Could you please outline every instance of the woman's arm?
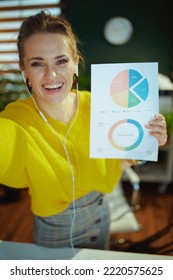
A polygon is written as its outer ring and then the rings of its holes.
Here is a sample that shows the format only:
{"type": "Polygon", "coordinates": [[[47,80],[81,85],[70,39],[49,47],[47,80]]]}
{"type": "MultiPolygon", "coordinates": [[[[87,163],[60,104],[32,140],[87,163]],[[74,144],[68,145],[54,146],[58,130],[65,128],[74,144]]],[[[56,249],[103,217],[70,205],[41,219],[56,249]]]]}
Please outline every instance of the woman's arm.
{"type": "Polygon", "coordinates": [[[9,186],[19,187],[23,187],[24,181],[24,171],[26,159],[27,150],[27,146],[25,134],[21,127],[14,122],[10,120],[2,118],[0,118],[0,183],[9,186]]]}

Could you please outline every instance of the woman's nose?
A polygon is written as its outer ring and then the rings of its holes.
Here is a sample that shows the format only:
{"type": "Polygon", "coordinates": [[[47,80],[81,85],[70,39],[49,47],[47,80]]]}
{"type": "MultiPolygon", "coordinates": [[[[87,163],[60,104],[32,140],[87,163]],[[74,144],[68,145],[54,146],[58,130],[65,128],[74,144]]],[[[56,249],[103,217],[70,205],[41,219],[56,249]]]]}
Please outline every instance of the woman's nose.
{"type": "Polygon", "coordinates": [[[53,78],[57,76],[57,74],[55,68],[51,66],[48,66],[46,70],[46,74],[45,72],[46,77],[48,77],[53,78]]]}

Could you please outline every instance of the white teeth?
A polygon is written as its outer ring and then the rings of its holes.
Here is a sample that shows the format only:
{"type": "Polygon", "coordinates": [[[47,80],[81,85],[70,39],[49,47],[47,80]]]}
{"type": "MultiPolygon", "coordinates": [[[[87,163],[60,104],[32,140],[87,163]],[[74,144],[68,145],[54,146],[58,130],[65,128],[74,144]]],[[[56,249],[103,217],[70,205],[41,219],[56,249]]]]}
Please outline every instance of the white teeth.
{"type": "Polygon", "coordinates": [[[44,88],[47,89],[55,89],[62,86],[62,83],[58,83],[60,84],[50,85],[45,85],[44,88]]]}

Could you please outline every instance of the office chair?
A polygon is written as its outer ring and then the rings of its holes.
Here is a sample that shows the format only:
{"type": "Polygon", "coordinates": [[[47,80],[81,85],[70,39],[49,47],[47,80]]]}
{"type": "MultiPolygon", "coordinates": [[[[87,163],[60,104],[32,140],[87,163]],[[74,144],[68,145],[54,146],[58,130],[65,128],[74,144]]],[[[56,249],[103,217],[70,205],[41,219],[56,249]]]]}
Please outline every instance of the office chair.
{"type": "Polygon", "coordinates": [[[130,167],[124,171],[125,174],[132,186],[132,191],[131,202],[129,203],[126,197],[123,189],[122,182],[118,183],[112,193],[106,194],[105,198],[107,201],[110,208],[110,235],[120,233],[139,231],[142,228],[140,223],[136,217],[134,213],[134,211],[140,208],[140,179],[139,177],[134,170],[130,167]]]}

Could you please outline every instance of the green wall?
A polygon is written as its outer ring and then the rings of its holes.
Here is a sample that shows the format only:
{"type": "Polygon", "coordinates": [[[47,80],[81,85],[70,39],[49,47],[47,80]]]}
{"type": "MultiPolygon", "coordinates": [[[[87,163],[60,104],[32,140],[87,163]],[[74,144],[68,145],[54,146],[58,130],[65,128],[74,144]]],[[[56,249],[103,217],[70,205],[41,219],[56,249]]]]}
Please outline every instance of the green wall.
{"type": "Polygon", "coordinates": [[[122,1],[111,0],[103,1],[95,0],[91,1],[73,0],[68,0],[68,6],[67,17],[71,22],[75,31],[82,42],[86,63],[86,73],[90,74],[90,65],[93,63],[110,63],[133,62],[159,62],[159,72],[166,75],[170,76],[171,70],[171,46],[172,48],[171,37],[172,33],[171,26],[172,21],[171,8],[167,5],[168,0],[164,1],[159,4],[155,1],[150,0],[142,1],[137,0],[129,1],[130,0],[122,1]],[[115,16],[124,16],[131,20],[134,28],[134,32],[130,41],[124,45],[119,46],[111,45],[104,39],[103,32],[103,28],[106,21],[110,18],[115,16]]]}

